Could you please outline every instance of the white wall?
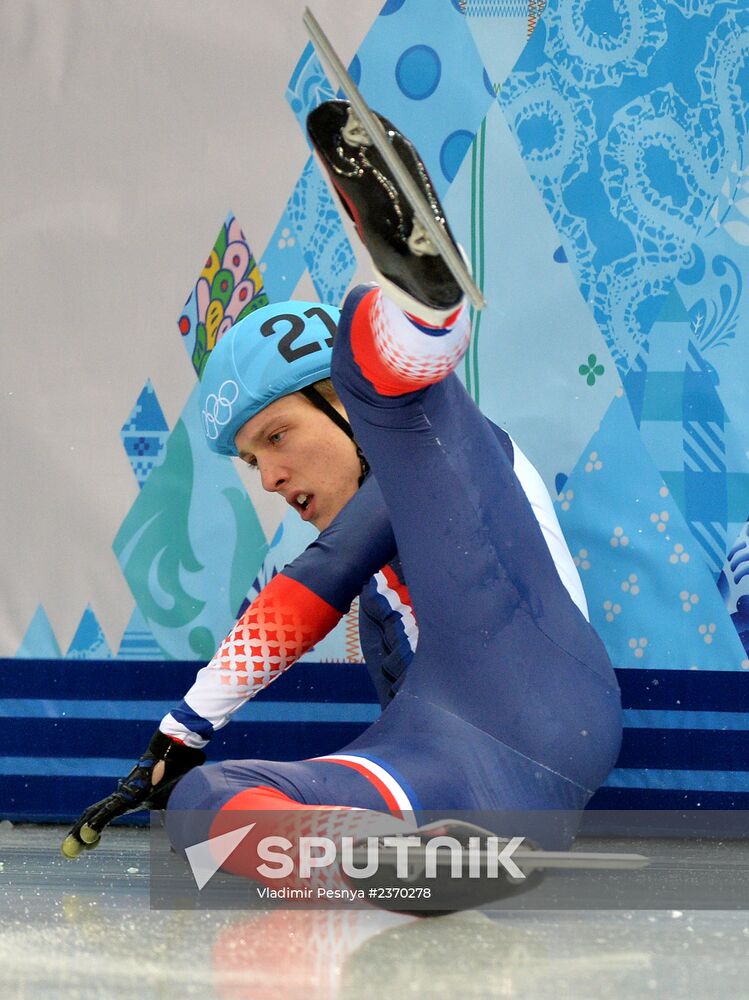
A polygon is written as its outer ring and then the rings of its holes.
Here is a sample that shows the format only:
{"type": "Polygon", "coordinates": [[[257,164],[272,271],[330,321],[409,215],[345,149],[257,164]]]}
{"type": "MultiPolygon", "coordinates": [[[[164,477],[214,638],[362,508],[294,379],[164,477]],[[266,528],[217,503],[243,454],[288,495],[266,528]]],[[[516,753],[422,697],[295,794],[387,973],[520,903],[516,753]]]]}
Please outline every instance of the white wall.
{"type": "MultiPolygon", "coordinates": [[[[304,0],[157,0],[5,0],[0,7],[0,149],[0,239],[2,383],[0,394],[0,464],[3,487],[0,554],[4,565],[0,606],[0,656],[14,655],[38,603],[42,602],[64,651],[87,603],[91,603],[114,649],[134,605],[110,545],[138,490],[118,435],[146,379],[151,378],[171,428],[195,380],[176,326],[182,306],[228,210],[235,212],[257,256],[262,253],[309,152],[283,94],[307,39],[301,20],[304,0]]],[[[314,0],[313,10],[345,61],[351,57],[378,12],[382,0],[314,0]]],[[[267,532],[274,528],[280,512],[265,500],[257,506],[267,532]]]]}

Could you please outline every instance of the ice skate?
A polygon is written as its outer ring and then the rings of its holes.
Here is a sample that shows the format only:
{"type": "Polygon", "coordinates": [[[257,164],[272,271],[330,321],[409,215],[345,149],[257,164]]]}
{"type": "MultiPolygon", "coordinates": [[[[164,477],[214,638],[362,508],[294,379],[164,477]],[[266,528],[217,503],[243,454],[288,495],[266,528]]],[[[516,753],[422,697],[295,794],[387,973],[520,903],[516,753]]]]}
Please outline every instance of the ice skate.
{"type": "MultiPolygon", "coordinates": [[[[464,821],[448,819],[422,826],[408,837],[418,837],[421,844],[397,847],[392,836],[379,838],[377,871],[365,878],[346,878],[352,887],[365,888],[370,902],[379,908],[425,916],[433,916],[477,907],[526,892],[539,885],[546,869],[638,869],[649,865],[649,859],[637,854],[617,854],[543,850],[525,837],[500,837],[488,830],[464,821]]],[[[366,840],[354,845],[353,856],[355,864],[363,866],[372,849],[366,840]]]]}
{"type": "MultiPolygon", "coordinates": [[[[327,101],[317,108],[307,117],[307,128],[310,139],[346,211],[351,218],[373,262],[376,279],[402,309],[424,315],[424,306],[443,315],[458,308],[464,293],[416,216],[409,201],[368,134],[347,101],[327,101]]],[[[436,220],[444,230],[456,250],[460,251],[448,225],[427,170],[413,145],[385,117],[377,116],[403,165],[420,190],[436,220]]]]}

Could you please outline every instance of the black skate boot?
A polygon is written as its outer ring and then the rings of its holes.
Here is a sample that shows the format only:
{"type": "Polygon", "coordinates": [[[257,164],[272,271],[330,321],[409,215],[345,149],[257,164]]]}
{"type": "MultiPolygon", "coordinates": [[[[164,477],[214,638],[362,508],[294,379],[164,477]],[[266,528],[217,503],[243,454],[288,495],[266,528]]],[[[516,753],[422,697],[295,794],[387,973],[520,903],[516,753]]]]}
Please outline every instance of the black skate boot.
{"type": "MultiPolygon", "coordinates": [[[[357,231],[372,259],[378,282],[401,308],[428,318],[419,304],[438,314],[454,311],[461,302],[463,292],[415,216],[413,210],[347,101],[330,101],[322,104],[308,115],[307,132],[347,213],[353,220],[357,231]]],[[[460,253],[426,169],[413,145],[384,117],[377,115],[403,164],[418,186],[435,217],[460,253]]]]}
{"type": "MultiPolygon", "coordinates": [[[[534,889],[542,880],[542,872],[531,869],[523,871],[512,862],[513,852],[522,845],[526,863],[529,854],[538,852],[536,845],[524,838],[499,838],[486,829],[458,820],[447,819],[425,825],[401,838],[391,836],[378,839],[378,866],[372,875],[352,877],[344,871],[344,877],[351,887],[365,890],[365,898],[376,907],[412,915],[435,916],[479,906],[534,889]],[[439,840],[445,848],[448,840],[457,853],[435,853],[431,873],[427,844],[436,845],[439,840]],[[399,839],[411,841],[406,856],[401,855],[394,842],[399,839]]],[[[353,861],[362,867],[370,858],[370,842],[361,841],[353,844],[353,861]]]]}
{"type": "MultiPolygon", "coordinates": [[[[434,916],[512,899],[538,887],[548,869],[577,870],[592,872],[609,869],[629,872],[647,867],[651,861],[642,855],[541,849],[535,842],[525,837],[501,837],[473,823],[447,817],[399,835],[370,836],[352,844],[352,859],[359,873],[343,869],[343,876],[351,887],[364,891],[364,896],[373,906],[413,915],[434,916]],[[378,849],[375,867],[364,870],[371,860],[372,840],[378,849]]],[[[569,827],[569,818],[550,812],[548,821],[543,824],[546,836],[569,827]]],[[[546,901],[564,897],[566,881],[559,878],[546,901]]],[[[544,908],[544,898],[538,897],[540,905],[544,908]]]]}

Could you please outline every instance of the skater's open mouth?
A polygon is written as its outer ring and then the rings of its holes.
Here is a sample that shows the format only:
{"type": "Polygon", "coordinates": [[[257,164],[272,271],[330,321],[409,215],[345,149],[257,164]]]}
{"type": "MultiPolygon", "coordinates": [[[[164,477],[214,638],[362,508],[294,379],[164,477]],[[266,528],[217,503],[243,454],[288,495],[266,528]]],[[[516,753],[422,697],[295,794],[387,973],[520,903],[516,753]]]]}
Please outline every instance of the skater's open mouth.
{"type": "Polygon", "coordinates": [[[289,499],[289,503],[299,512],[303,519],[308,520],[312,512],[313,494],[301,491],[293,495],[289,499]]]}

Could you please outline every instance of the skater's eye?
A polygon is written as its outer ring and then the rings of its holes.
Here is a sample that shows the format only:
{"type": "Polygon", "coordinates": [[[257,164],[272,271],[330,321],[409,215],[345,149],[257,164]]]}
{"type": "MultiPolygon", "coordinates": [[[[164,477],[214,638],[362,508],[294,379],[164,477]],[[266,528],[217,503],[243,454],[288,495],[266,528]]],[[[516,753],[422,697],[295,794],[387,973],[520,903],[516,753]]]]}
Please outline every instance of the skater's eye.
{"type": "Polygon", "coordinates": [[[253,469],[257,469],[257,460],[253,457],[244,459],[245,463],[249,468],[253,469]]]}
{"type": "Polygon", "coordinates": [[[278,431],[269,435],[268,439],[271,444],[279,444],[283,438],[285,431],[278,431]]]}

